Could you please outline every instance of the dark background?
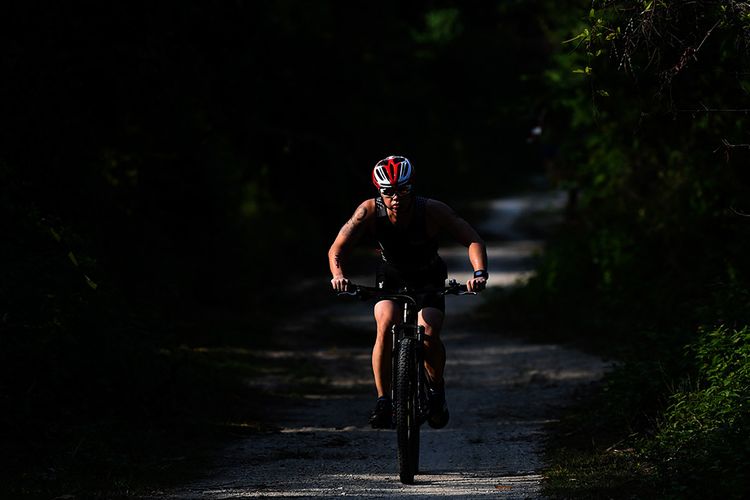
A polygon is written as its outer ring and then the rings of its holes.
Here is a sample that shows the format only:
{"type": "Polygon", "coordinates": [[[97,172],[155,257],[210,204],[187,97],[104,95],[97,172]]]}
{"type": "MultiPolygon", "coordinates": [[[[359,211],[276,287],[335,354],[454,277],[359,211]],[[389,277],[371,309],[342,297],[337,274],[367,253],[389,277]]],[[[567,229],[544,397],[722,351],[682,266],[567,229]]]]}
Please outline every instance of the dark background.
{"type": "Polygon", "coordinates": [[[363,199],[374,194],[370,178],[374,162],[393,153],[408,156],[415,166],[419,192],[453,203],[494,196],[524,186],[528,176],[543,171],[536,151],[525,142],[530,128],[537,123],[543,100],[540,74],[551,48],[543,34],[543,4],[535,2],[312,2],[273,1],[269,2],[10,2],[0,11],[0,97],[0,230],[0,357],[2,410],[0,425],[7,447],[4,471],[10,492],[50,495],[76,491],[128,491],[166,454],[194,456],[202,441],[217,441],[215,421],[255,421],[262,397],[242,386],[241,379],[258,371],[261,360],[205,353],[201,350],[272,345],[275,317],[323,300],[324,287],[293,296],[291,288],[306,277],[327,281],[327,250],[339,228],[363,199]]]}
{"type": "Polygon", "coordinates": [[[6,7],[3,19],[3,174],[12,188],[11,208],[30,223],[45,221],[74,244],[76,253],[98,262],[90,277],[106,288],[130,288],[138,295],[156,292],[160,300],[243,301],[253,282],[288,266],[287,251],[297,258],[292,278],[319,270],[328,241],[357,204],[372,193],[369,177],[372,164],[390,154],[406,154],[416,166],[420,189],[440,198],[495,195],[517,182],[518,174],[534,168],[524,138],[537,119],[541,96],[537,76],[547,53],[535,6],[470,4],[459,9],[450,2],[381,3],[358,6],[323,1],[314,7],[276,1],[173,5],[129,4],[75,6],[22,4],[6,7]]]}

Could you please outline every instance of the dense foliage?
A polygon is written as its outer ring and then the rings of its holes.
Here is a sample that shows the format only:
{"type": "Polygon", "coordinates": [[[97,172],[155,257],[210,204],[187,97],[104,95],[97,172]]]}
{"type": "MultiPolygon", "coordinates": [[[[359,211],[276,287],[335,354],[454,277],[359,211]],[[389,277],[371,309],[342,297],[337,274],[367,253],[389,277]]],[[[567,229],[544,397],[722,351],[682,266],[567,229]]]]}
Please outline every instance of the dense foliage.
{"type": "MultiPolygon", "coordinates": [[[[738,496],[750,478],[746,445],[750,431],[747,425],[747,326],[750,316],[750,194],[749,95],[750,4],[746,2],[678,1],[597,1],[581,6],[570,17],[566,29],[556,34],[561,48],[546,76],[549,99],[548,128],[541,139],[560,153],[548,164],[561,185],[571,191],[571,217],[542,260],[538,276],[510,298],[508,313],[522,323],[587,341],[623,359],[621,367],[609,377],[596,411],[610,434],[637,445],[637,451],[654,462],[653,474],[670,480],[655,482],[662,495],[717,496],[716,483],[722,483],[721,496],[738,496]]],[[[632,481],[642,478],[643,469],[633,470],[632,481]]]]}
{"type": "Polygon", "coordinates": [[[746,326],[738,331],[720,327],[701,335],[694,348],[694,360],[698,369],[697,379],[688,386],[672,395],[655,440],[650,450],[660,464],[662,476],[678,491],[703,491],[702,482],[710,478],[712,482],[710,493],[714,496],[730,498],[747,491],[750,486],[747,468],[750,463],[750,410],[748,390],[750,386],[750,329],[746,326]]]}

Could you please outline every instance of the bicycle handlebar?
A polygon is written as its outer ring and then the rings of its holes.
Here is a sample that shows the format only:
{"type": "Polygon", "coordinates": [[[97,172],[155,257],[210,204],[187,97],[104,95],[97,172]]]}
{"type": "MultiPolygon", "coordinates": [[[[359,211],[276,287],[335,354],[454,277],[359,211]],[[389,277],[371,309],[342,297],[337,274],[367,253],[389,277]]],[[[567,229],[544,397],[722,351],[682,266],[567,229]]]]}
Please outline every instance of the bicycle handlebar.
{"type": "Polygon", "coordinates": [[[456,280],[450,279],[448,285],[440,288],[430,288],[414,289],[404,288],[396,291],[392,290],[386,290],[375,287],[364,286],[351,283],[348,286],[349,290],[342,292],[337,292],[337,296],[353,296],[362,299],[377,298],[388,299],[386,298],[406,299],[413,302],[416,295],[435,293],[443,295],[476,295],[476,292],[469,292],[465,284],[459,284],[456,280]]]}

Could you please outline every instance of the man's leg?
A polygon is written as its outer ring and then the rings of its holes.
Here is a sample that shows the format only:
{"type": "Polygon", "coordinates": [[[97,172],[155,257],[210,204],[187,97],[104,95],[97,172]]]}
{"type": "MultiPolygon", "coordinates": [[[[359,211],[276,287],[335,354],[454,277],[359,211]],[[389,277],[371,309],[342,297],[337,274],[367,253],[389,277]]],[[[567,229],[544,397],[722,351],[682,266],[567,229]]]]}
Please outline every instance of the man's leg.
{"type": "Polygon", "coordinates": [[[372,353],[372,367],[378,396],[378,400],[369,420],[373,428],[390,428],[392,424],[391,379],[391,363],[392,341],[391,325],[400,321],[400,309],[394,301],[384,300],[378,302],[373,309],[377,325],[377,334],[372,353]]]}
{"type": "Polygon", "coordinates": [[[401,322],[401,313],[400,308],[394,301],[386,300],[382,300],[377,302],[374,308],[374,314],[377,325],[375,345],[372,354],[372,366],[378,397],[390,397],[391,393],[391,362],[392,340],[391,325],[401,322]]]}
{"type": "Polygon", "coordinates": [[[449,413],[445,397],[444,380],[444,372],[446,360],[446,354],[444,346],[440,338],[440,332],[443,326],[444,314],[440,309],[432,307],[424,307],[419,314],[419,323],[425,327],[426,338],[425,343],[425,366],[429,382],[430,393],[429,398],[429,414],[426,420],[430,426],[437,429],[445,427],[449,420],[449,413]]]}
{"type": "Polygon", "coordinates": [[[425,366],[430,383],[433,388],[442,390],[444,383],[443,377],[446,360],[446,355],[444,346],[440,338],[440,332],[442,328],[444,319],[444,313],[439,309],[432,307],[426,307],[419,312],[419,324],[425,327],[426,338],[425,345],[425,366]]]}

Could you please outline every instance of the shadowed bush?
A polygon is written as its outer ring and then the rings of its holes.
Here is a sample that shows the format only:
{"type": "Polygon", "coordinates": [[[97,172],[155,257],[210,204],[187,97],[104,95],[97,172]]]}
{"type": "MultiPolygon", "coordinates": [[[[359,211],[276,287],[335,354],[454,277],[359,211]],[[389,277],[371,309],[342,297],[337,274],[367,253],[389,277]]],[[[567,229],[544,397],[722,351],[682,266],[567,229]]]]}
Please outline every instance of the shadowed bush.
{"type": "Polygon", "coordinates": [[[699,339],[689,350],[697,367],[696,379],[684,381],[686,387],[671,396],[670,403],[662,418],[650,452],[659,465],[661,475],[674,491],[683,491],[692,498],[741,498],[750,486],[750,396],[747,391],[750,386],[750,329],[746,326],[739,330],[720,327],[702,332],[699,339]]]}

